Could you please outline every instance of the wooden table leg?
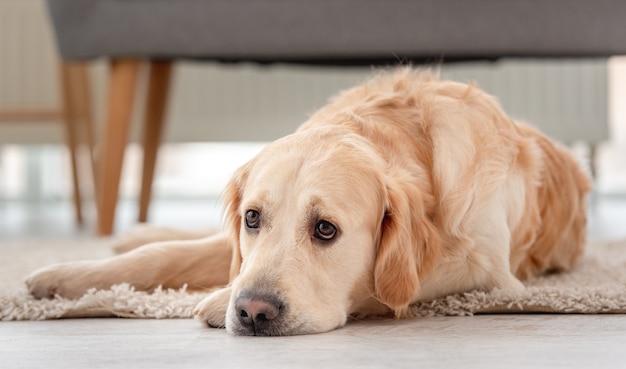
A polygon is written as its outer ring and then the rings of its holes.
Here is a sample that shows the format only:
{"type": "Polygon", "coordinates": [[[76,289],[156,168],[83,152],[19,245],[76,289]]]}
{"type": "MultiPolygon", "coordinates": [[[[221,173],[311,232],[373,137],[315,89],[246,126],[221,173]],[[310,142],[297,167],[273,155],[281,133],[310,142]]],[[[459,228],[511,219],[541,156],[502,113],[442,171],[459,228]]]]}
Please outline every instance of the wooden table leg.
{"type": "Polygon", "coordinates": [[[103,236],[112,234],[116,207],[118,199],[119,185],[124,154],[127,143],[138,74],[140,63],[138,59],[111,60],[109,83],[109,88],[107,100],[104,138],[98,161],[99,176],[98,181],[98,233],[103,236]]]}
{"type": "Polygon", "coordinates": [[[144,223],[147,219],[148,209],[150,202],[157,155],[161,140],[167,103],[171,77],[172,63],[169,61],[151,61],[150,68],[144,126],[143,150],[144,152],[142,181],[140,197],[139,221],[144,223]]]}

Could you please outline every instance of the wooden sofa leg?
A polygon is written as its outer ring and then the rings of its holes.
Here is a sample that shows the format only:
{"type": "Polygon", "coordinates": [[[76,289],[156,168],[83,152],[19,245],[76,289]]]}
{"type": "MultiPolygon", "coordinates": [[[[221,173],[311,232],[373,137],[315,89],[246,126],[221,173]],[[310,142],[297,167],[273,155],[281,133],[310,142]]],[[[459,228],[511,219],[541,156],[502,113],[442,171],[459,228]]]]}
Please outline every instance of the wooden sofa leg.
{"type": "Polygon", "coordinates": [[[165,116],[171,77],[172,62],[168,61],[151,61],[150,67],[144,126],[143,149],[144,154],[143,161],[143,169],[138,222],[144,222],[147,220],[148,210],[151,198],[153,180],[157,156],[162,134],[165,116]]]}
{"type": "Polygon", "coordinates": [[[74,75],[74,66],[70,63],[62,62],[60,66],[60,84],[62,92],[62,119],[65,125],[67,146],[69,151],[72,172],[73,186],[73,199],[75,210],[75,217],[78,225],[83,225],[82,203],[78,165],[78,144],[77,140],[78,132],[76,92],[74,87],[75,83],[74,75]]]}
{"type": "Polygon", "coordinates": [[[99,155],[98,164],[99,175],[97,188],[98,196],[98,234],[103,235],[110,235],[113,231],[113,227],[118,196],[120,178],[125,149],[127,144],[139,68],[141,63],[139,59],[113,59],[110,68],[109,87],[107,99],[105,129],[102,147],[99,155]]]}
{"type": "Polygon", "coordinates": [[[74,70],[77,86],[77,90],[80,97],[78,108],[79,119],[84,129],[83,137],[86,141],[91,169],[91,173],[94,189],[94,195],[97,200],[97,176],[95,152],[94,129],[92,102],[91,85],[89,76],[88,65],[85,61],[84,63],[77,63],[74,70]]]}

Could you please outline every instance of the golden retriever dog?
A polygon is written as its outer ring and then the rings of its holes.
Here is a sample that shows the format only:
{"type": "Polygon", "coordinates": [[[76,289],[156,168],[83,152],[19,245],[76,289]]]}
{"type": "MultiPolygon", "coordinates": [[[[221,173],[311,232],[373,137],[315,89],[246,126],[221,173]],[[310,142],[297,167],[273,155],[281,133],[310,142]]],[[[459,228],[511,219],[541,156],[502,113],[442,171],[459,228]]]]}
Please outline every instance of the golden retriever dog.
{"type": "MultiPolygon", "coordinates": [[[[249,162],[238,169],[225,190],[225,230],[204,239],[156,242],[106,260],[60,264],[37,271],[26,282],[35,297],[79,297],[89,288],[106,288],[124,281],[138,289],[179,288],[186,284],[190,291],[213,291],[194,309],[197,317],[211,327],[224,327],[234,335],[294,335],[328,331],[343,326],[349,318],[381,316],[410,317],[410,304],[464,291],[501,289],[523,294],[522,280],[543,273],[571,268],[583,251],[586,234],[586,196],[591,182],[568,151],[530,127],[509,118],[494,99],[475,86],[443,80],[428,73],[405,68],[380,73],[368,82],[343,92],[314,114],[293,134],[273,142],[249,162]]],[[[188,238],[181,234],[166,234],[155,238],[188,238]]]]}

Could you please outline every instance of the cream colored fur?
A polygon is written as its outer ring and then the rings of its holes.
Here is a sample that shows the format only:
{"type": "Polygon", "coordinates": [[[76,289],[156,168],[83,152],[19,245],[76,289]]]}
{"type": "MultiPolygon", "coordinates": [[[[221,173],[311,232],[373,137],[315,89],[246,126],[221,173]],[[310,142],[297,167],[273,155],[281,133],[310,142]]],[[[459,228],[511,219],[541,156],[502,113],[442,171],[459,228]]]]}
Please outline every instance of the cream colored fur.
{"type": "MultiPolygon", "coordinates": [[[[192,291],[228,285],[208,295],[195,310],[197,316],[211,326],[223,326],[235,334],[284,335],[324,332],[344,325],[348,317],[389,316],[405,317],[410,304],[464,291],[502,289],[521,293],[525,290],[520,280],[544,272],[571,268],[581,254],[585,239],[585,195],[591,184],[569,152],[533,129],[508,118],[493,98],[474,86],[442,80],[407,68],[384,73],[363,84],[340,94],[303,124],[297,132],[271,143],[257,156],[238,170],[225,190],[226,222],[225,231],[203,240],[161,242],[142,247],[106,261],[62,264],[34,273],[27,282],[34,296],[45,297],[56,293],[77,298],[90,287],[103,288],[126,281],[141,289],[188,285],[192,291]],[[246,328],[238,301],[252,293],[254,302],[269,296],[281,314],[266,327],[246,328]],[[315,230],[321,221],[330,223],[338,230],[331,241],[320,241],[315,230]],[[247,227],[245,218],[250,210],[260,215],[259,227],[247,227]]],[[[135,247],[131,239],[126,241],[126,249],[135,247]]]]}

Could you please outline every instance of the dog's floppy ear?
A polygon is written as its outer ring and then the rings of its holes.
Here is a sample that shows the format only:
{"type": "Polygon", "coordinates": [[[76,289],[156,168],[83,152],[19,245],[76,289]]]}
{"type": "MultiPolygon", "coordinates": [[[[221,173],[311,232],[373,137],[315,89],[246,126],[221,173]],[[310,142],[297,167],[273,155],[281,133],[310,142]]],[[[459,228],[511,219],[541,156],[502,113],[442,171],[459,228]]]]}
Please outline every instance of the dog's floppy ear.
{"type": "Polygon", "coordinates": [[[394,310],[398,318],[404,314],[412,300],[420,291],[420,277],[431,271],[441,251],[439,234],[425,212],[423,194],[420,190],[416,179],[410,176],[395,176],[387,178],[386,185],[387,197],[386,212],[383,220],[380,241],[378,246],[374,271],[375,290],[379,300],[394,310]]]}
{"type": "Polygon", "coordinates": [[[233,248],[229,279],[231,283],[234,278],[239,275],[242,259],[240,248],[240,230],[242,219],[240,211],[241,199],[246,180],[248,176],[250,163],[248,163],[238,169],[233,176],[227,185],[223,195],[225,207],[225,232],[227,232],[231,244],[233,248]]]}

